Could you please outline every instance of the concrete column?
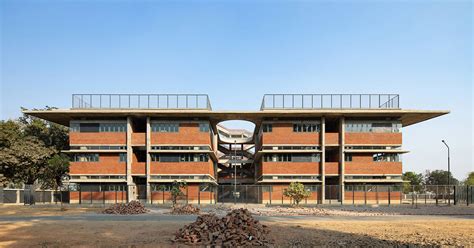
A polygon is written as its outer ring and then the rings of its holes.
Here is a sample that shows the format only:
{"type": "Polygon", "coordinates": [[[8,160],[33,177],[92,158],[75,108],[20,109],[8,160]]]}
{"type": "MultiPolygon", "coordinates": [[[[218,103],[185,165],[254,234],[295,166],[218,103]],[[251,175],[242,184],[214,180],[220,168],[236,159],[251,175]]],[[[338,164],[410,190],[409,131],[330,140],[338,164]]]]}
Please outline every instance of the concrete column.
{"type": "Polygon", "coordinates": [[[151,204],[151,194],[150,179],[150,175],[151,155],[150,153],[151,149],[151,130],[150,117],[147,117],[146,122],[146,176],[147,202],[151,204]]]}
{"type": "Polygon", "coordinates": [[[19,204],[20,204],[21,201],[20,198],[21,193],[20,195],[20,189],[17,189],[16,192],[16,203],[19,204]]]}
{"type": "Polygon", "coordinates": [[[325,117],[322,117],[321,120],[320,145],[321,143],[321,167],[320,165],[321,173],[320,171],[321,177],[321,203],[324,204],[325,202],[325,155],[325,117]]]}
{"type": "Polygon", "coordinates": [[[340,157],[339,155],[340,169],[340,196],[341,204],[344,204],[344,196],[345,192],[344,187],[345,167],[345,157],[344,153],[345,147],[344,148],[345,141],[345,137],[344,139],[345,133],[345,118],[341,116],[340,121],[339,133],[340,137],[339,150],[340,157]]]}
{"type": "Polygon", "coordinates": [[[127,156],[126,171],[127,187],[128,191],[127,198],[128,201],[135,200],[135,191],[134,193],[135,188],[133,182],[132,173],[131,175],[132,158],[133,152],[131,138],[132,134],[131,117],[127,117],[127,134],[126,138],[127,156]]]}

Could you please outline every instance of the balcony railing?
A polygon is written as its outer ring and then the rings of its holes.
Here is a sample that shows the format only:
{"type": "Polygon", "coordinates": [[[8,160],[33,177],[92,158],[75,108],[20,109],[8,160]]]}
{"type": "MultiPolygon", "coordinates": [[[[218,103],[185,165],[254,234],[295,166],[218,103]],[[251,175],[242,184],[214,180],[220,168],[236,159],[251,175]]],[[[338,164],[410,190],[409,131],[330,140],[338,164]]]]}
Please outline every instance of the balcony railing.
{"type": "Polygon", "coordinates": [[[75,109],[183,109],[206,110],[212,110],[208,95],[204,94],[72,94],[72,108],[75,109]]]}
{"type": "Polygon", "coordinates": [[[364,109],[399,109],[399,94],[265,94],[262,101],[261,110],[295,109],[364,109]]]}

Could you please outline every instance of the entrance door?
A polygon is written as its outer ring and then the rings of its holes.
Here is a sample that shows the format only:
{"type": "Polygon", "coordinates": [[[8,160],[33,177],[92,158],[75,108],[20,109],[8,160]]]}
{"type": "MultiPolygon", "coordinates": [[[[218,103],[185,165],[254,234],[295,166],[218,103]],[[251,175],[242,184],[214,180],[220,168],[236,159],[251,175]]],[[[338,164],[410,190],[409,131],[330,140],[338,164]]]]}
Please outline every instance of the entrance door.
{"type": "Polygon", "coordinates": [[[135,176],[134,178],[133,176],[133,182],[134,182],[136,186],[135,191],[137,199],[138,200],[146,200],[147,198],[147,192],[146,177],[139,176],[135,176]]]}

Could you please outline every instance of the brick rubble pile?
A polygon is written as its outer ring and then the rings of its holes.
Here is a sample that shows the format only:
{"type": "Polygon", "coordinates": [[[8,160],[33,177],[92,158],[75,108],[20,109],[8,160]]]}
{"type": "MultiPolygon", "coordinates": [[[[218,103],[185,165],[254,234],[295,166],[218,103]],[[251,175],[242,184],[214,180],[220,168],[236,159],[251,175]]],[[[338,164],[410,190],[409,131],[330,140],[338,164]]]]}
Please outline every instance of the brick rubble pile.
{"type": "Polygon", "coordinates": [[[107,214],[111,214],[130,215],[147,213],[149,210],[145,208],[143,204],[141,202],[137,201],[132,201],[128,203],[121,203],[115,204],[105,209],[102,213],[107,214]]]}
{"type": "Polygon", "coordinates": [[[213,214],[209,214],[198,216],[197,220],[194,222],[181,228],[176,234],[173,241],[180,242],[190,245],[201,245],[222,246],[226,247],[235,246],[261,246],[270,244],[270,243],[267,237],[269,230],[265,225],[260,224],[258,220],[255,220],[247,209],[234,209],[225,216],[220,218],[213,214]]]}
{"type": "Polygon", "coordinates": [[[197,214],[201,213],[200,212],[200,209],[197,207],[192,206],[194,205],[188,204],[186,205],[180,206],[176,206],[172,208],[171,214],[180,215],[197,214]]]}

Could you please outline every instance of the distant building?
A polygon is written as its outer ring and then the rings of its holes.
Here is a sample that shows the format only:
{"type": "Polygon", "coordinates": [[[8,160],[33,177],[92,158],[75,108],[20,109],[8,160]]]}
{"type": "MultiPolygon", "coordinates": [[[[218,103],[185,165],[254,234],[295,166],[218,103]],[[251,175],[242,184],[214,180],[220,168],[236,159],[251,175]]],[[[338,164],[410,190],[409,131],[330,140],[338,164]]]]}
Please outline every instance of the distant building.
{"type": "MultiPolygon", "coordinates": [[[[105,199],[109,202],[138,199],[150,202],[169,200],[169,187],[174,180],[185,180],[188,184],[186,191],[188,201],[219,202],[234,201],[234,197],[245,202],[265,203],[271,201],[289,202],[281,193],[293,181],[303,182],[312,193],[312,201],[318,202],[353,200],[362,187],[380,186],[375,193],[382,199],[387,196],[387,186],[400,186],[402,182],[402,154],[408,152],[402,148],[402,128],[448,113],[448,111],[404,110],[399,108],[399,96],[391,94],[379,95],[329,94],[324,95],[302,94],[298,95],[286,94],[264,95],[260,111],[212,111],[208,95],[121,95],[115,94],[99,95],[73,95],[72,109],[32,110],[24,113],[70,127],[70,150],[64,151],[71,155],[70,181],[78,189],[70,194],[71,201],[105,199]],[[219,123],[227,120],[245,120],[255,123],[255,131],[229,129],[219,123]]],[[[393,190],[393,197],[401,197],[400,190],[393,190]]]]}

